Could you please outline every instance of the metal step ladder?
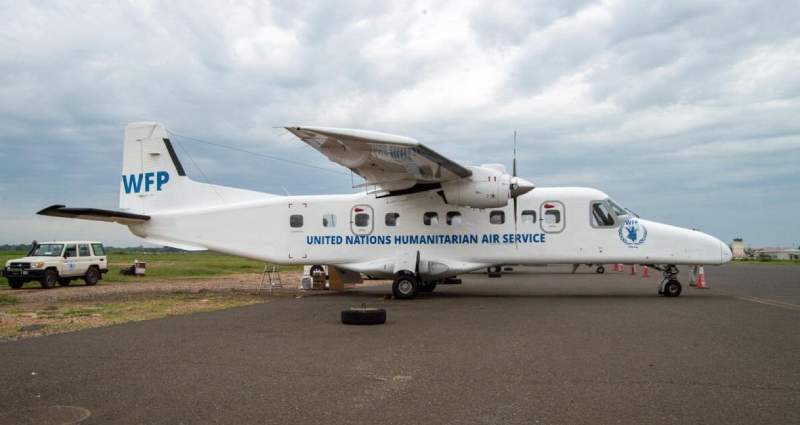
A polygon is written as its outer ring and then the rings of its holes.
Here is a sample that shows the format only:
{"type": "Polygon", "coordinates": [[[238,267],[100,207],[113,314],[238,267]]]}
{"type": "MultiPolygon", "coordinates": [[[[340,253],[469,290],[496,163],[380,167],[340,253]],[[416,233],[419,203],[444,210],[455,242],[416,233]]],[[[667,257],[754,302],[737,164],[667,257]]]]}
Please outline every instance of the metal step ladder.
{"type": "Polygon", "coordinates": [[[265,264],[264,270],[263,270],[260,284],[258,289],[267,289],[269,294],[271,295],[274,288],[283,288],[283,286],[280,273],[277,266],[268,264],[265,264]]]}

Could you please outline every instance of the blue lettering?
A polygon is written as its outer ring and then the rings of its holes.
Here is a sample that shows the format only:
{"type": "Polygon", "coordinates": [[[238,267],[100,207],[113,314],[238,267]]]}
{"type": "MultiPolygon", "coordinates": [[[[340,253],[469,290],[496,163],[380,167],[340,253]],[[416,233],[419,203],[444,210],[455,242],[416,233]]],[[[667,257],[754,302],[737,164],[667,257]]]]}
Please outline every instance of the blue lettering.
{"type": "Polygon", "coordinates": [[[128,176],[122,175],[124,189],[126,194],[129,194],[133,190],[134,193],[139,193],[141,189],[142,174],[134,175],[132,174],[128,176]]]}
{"type": "Polygon", "coordinates": [[[155,183],[155,173],[151,172],[149,172],[144,174],[145,192],[149,192],[150,190],[150,186],[155,183]]]}
{"type": "Polygon", "coordinates": [[[156,173],[156,187],[157,191],[161,191],[162,186],[168,182],[170,178],[169,173],[165,171],[160,171],[156,173]]]}

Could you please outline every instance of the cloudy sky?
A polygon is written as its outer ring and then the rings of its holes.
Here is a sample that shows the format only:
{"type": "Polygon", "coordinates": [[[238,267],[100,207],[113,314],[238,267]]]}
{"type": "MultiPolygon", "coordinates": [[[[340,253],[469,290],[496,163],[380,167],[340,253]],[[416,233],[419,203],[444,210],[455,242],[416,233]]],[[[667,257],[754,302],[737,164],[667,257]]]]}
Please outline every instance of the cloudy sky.
{"type": "MultiPolygon", "coordinates": [[[[463,163],[510,162],[513,130],[519,132],[519,173],[540,186],[589,186],[601,189],[646,218],[703,230],[727,241],[740,235],[753,245],[798,245],[800,236],[800,4],[796,1],[493,1],[457,2],[315,2],[81,1],[0,1],[0,165],[0,244],[72,237],[100,239],[114,245],[139,245],[123,226],[34,216],[36,210],[54,203],[116,209],[124,124],[144,120],[158,121],[177,134],[338,171],[337,166],[277,127],[289,124],[355,127],[408,135],[463,163]]],[[[190,176],[198,180],[276,193],[311,194],[352,192],[349,174],[299,166],[177,137],[178,151],[190,176]]]]}

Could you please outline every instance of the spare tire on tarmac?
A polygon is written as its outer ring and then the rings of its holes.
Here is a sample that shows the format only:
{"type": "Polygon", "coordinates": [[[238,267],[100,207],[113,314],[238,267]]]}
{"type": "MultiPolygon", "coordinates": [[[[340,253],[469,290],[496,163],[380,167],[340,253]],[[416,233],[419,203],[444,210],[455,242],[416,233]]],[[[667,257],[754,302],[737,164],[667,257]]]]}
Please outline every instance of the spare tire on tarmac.
{"type": "Polygon", "coordinates": [[[386,321],[386,310],[381,308],[373,308],[362,307],[358,308],[352,308],[341,311],[341,322],[345,324],[358,325],[371,325],[384,324],[386,321]]]}

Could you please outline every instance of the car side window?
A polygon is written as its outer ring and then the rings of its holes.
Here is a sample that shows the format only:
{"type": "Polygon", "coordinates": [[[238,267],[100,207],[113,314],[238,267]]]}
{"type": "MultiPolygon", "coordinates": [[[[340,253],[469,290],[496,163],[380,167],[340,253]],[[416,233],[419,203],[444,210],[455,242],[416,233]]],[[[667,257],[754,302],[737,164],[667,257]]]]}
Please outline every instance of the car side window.
{"type": "Polygon", "coordinates": [[[105,255],[105,253],[104,248],[102,244],[92,244],[92,248],[95,256],[101,256],[105,255]]]}
{"type": "Polygon", "coordinates": [[[79,255],[82,257],[87,257],[91,256],[90,251],[89,245],[87,244],[82,244],[80,245],[79,246],[79,255]]]}
{"type": "Polygon", "coordinates": [[[65,258],[76,257],[77,255],[77,250],[76,245],[72,244],[67,246],[64,252],[64,256],[65,258]]]}

